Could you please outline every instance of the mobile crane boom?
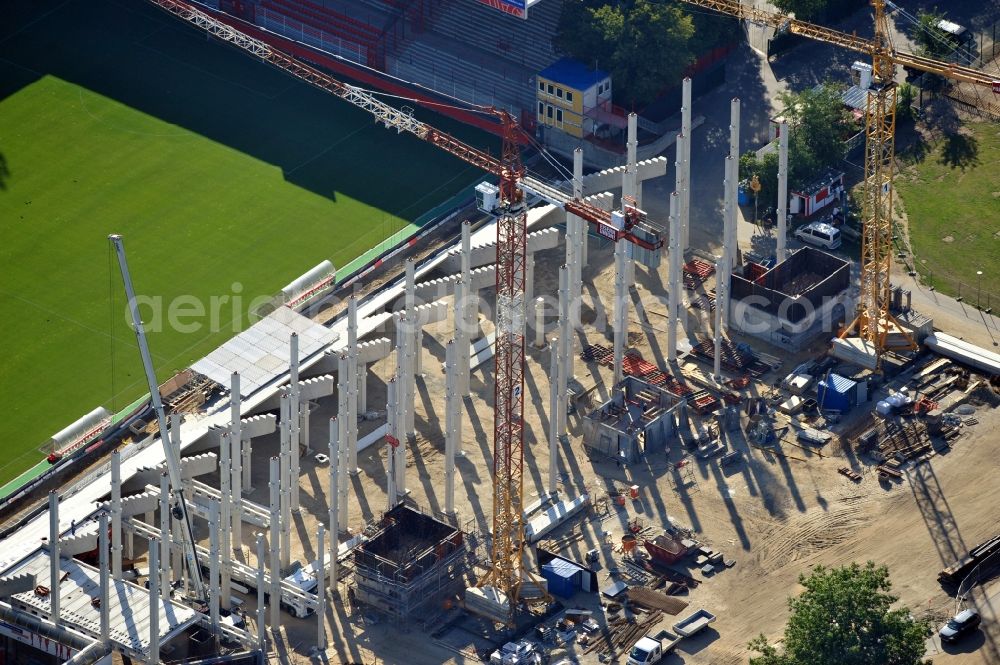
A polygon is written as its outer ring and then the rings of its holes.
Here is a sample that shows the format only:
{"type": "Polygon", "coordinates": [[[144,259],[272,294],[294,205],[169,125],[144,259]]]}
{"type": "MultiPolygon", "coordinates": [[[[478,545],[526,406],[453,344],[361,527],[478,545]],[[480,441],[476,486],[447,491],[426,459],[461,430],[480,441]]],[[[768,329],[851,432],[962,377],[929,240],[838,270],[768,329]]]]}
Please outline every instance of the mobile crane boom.
{"type": "MultiPolygon", "coordinates": [[[[160,438],[163,449],[171,487],[176,501],[175,508],[182,526],[180,531],[183,551],[189,578],[193,583],[196,595],[200,601],[207,598],[196,555],[193,533],[187,507],[181,470],[180,451],[172,446],[168,435],[167,422],[143,325],[138,309],[138,305],[127,262],[123,240],[120,235],[114,234],[109,236],[116,252],[127,298],[130,316],[137,340],[154,410],[158,421],[160,438]]],[[[160,565],[167,565],[166,561],[160,565]]],[[[156,573],[150,570],[151,575],[156,573]]]]}

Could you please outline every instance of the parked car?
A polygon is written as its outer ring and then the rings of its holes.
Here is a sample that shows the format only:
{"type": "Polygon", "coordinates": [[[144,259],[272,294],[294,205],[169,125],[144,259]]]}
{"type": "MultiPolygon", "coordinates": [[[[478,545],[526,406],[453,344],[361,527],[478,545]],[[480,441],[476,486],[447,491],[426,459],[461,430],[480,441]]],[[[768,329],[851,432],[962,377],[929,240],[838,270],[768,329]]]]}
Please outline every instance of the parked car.
{"type": "Polygon", "coordinates": [[[950,620],[940,629],[939,634],[942,642],[953,642],[957,641],[962,637],[976,629],[981,624],[981,616],[975,610],[967,609],[960,612],[950,620]]]}
{"type": "Polygon", "coordinates": [[[841,246],[842,240],[840,231],[829,224],[818,222],[813,222],[798,229],[794,232],[794,236],[802,242],[826,249],[833,250],[841,246]]]}

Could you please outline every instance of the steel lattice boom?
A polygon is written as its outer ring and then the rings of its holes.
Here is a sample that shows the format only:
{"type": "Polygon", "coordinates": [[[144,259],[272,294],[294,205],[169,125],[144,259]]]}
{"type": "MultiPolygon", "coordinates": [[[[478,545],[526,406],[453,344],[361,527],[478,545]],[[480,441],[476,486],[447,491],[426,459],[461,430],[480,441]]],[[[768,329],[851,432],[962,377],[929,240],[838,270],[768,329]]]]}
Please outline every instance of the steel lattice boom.
{"type": "Polygon", "coordinates": [[[495,376],[492,562],[490,571],[483,581],[506,593],[512,603],[516,601],[525,567],[523,556],[523,413],[525,304],[524,299],[527,225],[523,194],[517,185],[524,173],[515,134],[516,126],[508,116],[504,121],[503,152],[500,187],[501,207],[497,223],[495,376]]]}
{"type": "Polygon", "coordinates": [[[894,142],[896,102],[895,68],[897,64],[990,88],[1000,94],[1000,82],[978,70],[895,50],[890,43],[888,20],[885,13],[885,0],[871,0],[875,15],[875,37],[868,39],[744,5],[738,0],[682,0],[689,4],[711,9],[742,19],[870,55],[873,66],[873,87],[868,92],[866,112],[866,137],[863,212],[861,293],[856,318],[844,334],[854,331],[871,347],[880,368],[886,351],[892,348],[914,348],[913,340],[893,321],[889,311],[892,244],[891,213],[892,209],[894,142]],[[889,334],[895,331],[901,333],[902,341],[892,345],[889,334]]]}

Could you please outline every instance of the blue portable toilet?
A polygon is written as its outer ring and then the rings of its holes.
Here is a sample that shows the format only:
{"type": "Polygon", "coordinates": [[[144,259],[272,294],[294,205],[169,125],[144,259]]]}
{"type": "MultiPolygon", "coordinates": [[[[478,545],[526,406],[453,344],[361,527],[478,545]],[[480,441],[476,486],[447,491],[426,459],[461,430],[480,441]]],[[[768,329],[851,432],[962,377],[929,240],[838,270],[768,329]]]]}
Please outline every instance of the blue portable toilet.
{"type": "Polygon", "coordinates": [[[817,383],[817,401],[821,409],[834,410],[846,413],[857,403],[857,382],[847,378],[828,372],[827,376],[817,383]]]}
{"type": "Polygon", "coordinates": [[[541,571],[542,577],[547,581],[548,590],[551,594],[566,598],[573,596],[578,588],[582,568],[566,561],[557,558],[542,566],[541,571]]]}
{"type": "Polygon", "coordinates": [[[738,206],[745,206],[749,205],[751,200],[749,186],[747,181],[741,181],[738,186],[738,206]]]}

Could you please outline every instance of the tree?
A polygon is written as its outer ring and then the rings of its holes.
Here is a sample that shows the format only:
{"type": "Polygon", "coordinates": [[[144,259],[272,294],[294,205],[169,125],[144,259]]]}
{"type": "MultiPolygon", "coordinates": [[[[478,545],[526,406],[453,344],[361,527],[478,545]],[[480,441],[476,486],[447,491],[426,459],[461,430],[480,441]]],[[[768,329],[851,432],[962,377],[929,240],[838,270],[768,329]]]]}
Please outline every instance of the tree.
{"type": "Polygon", "coordinates": [[[915,116],[914,106],[916,93],[913,86],[908,83],[903,83],[898,87],[897,102],[897,118],[901,120],[913,120],[915,116]]]}
{"type": "Polygon", "coordinates": [[[673,3],[663,3],[650,0],[568,0],[563,5],[558,32],[554,41],[558,50],[586,63],[610,70],[613,78],[616,101],[626,106],[641,106],[651,101],[671,82],[678,79],[683,71],[693,60],[690,44],[694,35],[693,19],[673,3]]]}
{"type": "Polygon", "coordinates": [[[829,0],[772,0],[772,3],[776,8],[785,13],[793,13],[797,19],[810,21],[815,19],[825,12],[829,4],[829,0]]]}
{"type": "Polygon", "coordinates": [[[739,174],[740,180],[749,180],[756,174],[761,184],[761,189],[757,196],[761,209],[774,205],[777,200],[777,181],[779,161],[779,156],[777,150],[767,153],[759,159],[754,151],[749,151],[740,157],[739,168],[739,174]]]}
{"type": "Polygon", "coordinates": [[[918,25],[914,34],[914,38],[918,47],[918,54],[935,58],[943,58],[952,52],[955,47],[951,40],[951,35],[947,32],[938,27],[938,23],[944,18],[943,14],[936,11],[918,13],[918,25]]]}
{"type": "MultiPolygon", "coordinates": [[[[789,167],[788,182],[790,190],[799,189],[809,184],[824,169],[840,162],[844,157],[844,142],[852,133],[850,116],[844,107],[835,87],[826,84],[816,89],[806,90],[800,93],[783,93],[780,98],[784,108],[784,116],[789,126],[789,167]]],[[[758,199],[770,206],[777,198],[778,154],[776,149],[759,159],[750,151],[740,158],[740,178],[745,180],[756,174],[762,184],[758,199]]]]}
{"type": "Polygon", "coordinates": [[[835,85],[825,84],[817,88],[805,90],[799,93],[783,93],[780,98],[784,108],[784,114],[790,128],[789,143],[789,180],[796,186],[805,185],[823,169],[840,162],[844,157],[844,142],[851,134],[851,120],[835,85]]]}
{"type": "Polygon", "coordinates": [[[925,639],[928,628],[926,622],[915,620],[906,607],[891,609],[899,598],[890,594],[891,586],[888,569],[869,561],[864,567],[857,564],[829,569],[818,565],[810,575],[801,575],[799,583],[806,588],[799,597],[789,599],[790,617],[784,632],[784,649],[781,653],[761,635],[751,641],[748,647],[761,655],[750,658],[750,665],[866,665],[873,662],[882,665],[924,665],[925,639]]]}

